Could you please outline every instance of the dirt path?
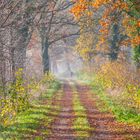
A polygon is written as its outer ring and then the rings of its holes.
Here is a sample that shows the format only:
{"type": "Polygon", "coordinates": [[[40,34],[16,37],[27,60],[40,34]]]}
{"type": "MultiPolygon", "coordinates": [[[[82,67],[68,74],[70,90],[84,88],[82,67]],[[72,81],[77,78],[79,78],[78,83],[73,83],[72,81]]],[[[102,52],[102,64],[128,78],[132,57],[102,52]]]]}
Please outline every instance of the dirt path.
{"type": "Polygon", "coordinates": [[[73,110],[71,109],[73,109],[72,105],[73,93],[72,89],[70,85],[66,83],[65,85],[64,83],[64,90],[63,88],[64,95],[60,101],[61,103],[61,111],[59,115],[58,115],[54,121],[51,126],[51,136],[46,140],[70,140],[74,139],[75,133],[74,135],[74,131],[71,126],[72,126],[72,124],[74,117],[73,110]]]}
{"type": "Polygon", "coordinates": [[[67,82],[66,81],[63,85],[63,93],[61,97],[61,98],[56,95],[53,99],[51,106],[51,111],[47,114],[48,118],[52,118],[51,121],[45,120],[50,124],[48,125],[47,123],[47,127],[43,127],[38,131],[38,135],[43,136],[42,139],[45,140],[140,140],[140,132],[138,131],[134,131],[132,127],[117,122],[112,114],[108,112],[109,113],[104,113],[98,110],[95,103],[99,101],[96,96],[97,95],[91,94],[91,89],[87,86],[85,86],[78,84],[72,85],[67,82]],[[42,131],[48,133],[47,135],[42,135],[42,131]],[[54,107],[56,106],[60,106],[58,108],[54,107]],[[136,139],[132,139],[132,137],[134,138],[136,139]]]}

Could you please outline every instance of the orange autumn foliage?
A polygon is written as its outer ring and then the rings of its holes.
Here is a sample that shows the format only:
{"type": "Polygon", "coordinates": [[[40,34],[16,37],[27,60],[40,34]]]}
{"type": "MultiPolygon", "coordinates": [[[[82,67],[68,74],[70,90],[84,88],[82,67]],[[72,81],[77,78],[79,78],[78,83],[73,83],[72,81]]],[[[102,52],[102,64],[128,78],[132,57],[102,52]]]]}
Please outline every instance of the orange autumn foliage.
{"type": "MultiPolygon", "coordinates": [[[[116,20],[115,14],[114,15],[111,13],[115,13],[117,10],[118,13],[122,13],[122,12],[126,14],[123,20],[125,20],[125,18],[129,21],[137,21],[137,24],[135,26],[130,24],[127,22],[126,21],[123,25],[126,30],[128,34],[128,36],[132,39],[129,39],[129,40],[132,45],[132,46],[136,46],[140,45],[139,37],[136,30],[140,27],[140,21],[138,19],[134,18],[133,18],[128,14],[131,9],[129,3],[126,2],[128,1],[118,0],[83,0],[73,0],[75,1],[75,5],[72,7],[71,11],[74,15],[75,17],[79,19],[85,12],[89,11],[90,13],[89,15],[94,15],[91,12],[96,12],[100,7],[104,6],[105,8],[103,13],[102,14],[102,18],[99,23],[101,26],[100,33],[102,34],[101,38],[106,35],[108,34],[109,36],[109,27],[112,23],[113,21],[115,24],[116,20]],[[135,30],[135,35],[134,33],[135,30]]],[[[137,3],[133,2],[134,7],[137,7],[137,3]]]]}

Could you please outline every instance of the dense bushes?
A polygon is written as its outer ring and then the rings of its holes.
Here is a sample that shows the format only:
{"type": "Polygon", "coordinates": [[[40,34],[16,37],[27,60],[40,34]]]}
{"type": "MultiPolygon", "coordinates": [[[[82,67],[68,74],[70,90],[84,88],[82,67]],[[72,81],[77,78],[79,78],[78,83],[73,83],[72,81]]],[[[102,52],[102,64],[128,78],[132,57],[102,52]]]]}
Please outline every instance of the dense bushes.
{"type": "MultiPolygon", "coordinates": [[[[55,84],[56,82],[55,76],[50,73],[46,73],[44,77],[39,81],[38,82],[33,79],[29,80],[31,81],[29,83],[24,76],[23,71],[24,70],[20,69],[16,72],[16,78],[15,82],[11,83],[12,84],[7,85],[6,90],[4,94],[6,96],[1,96],[0,101],[0,123],[4,125],[8,125],[10,122],[17,114],[26,110],[29,108],[32,102],[30,101],[32,100],[34,95],[32,94],[37,94],[33,91],[39,92],[41,85],[45,85],[45,90],[50,88],[50,86],[58,86],[58,84],[55,84]]],[[[0,94],[3,95],[2,91],[2,89],[0,94]]]]}
{"type": "MultiPolygon", "coordinates": [[[[12,83],[8,85],[7,85],[6,89],[7,88],[4,94],[6,95],[2,97],[1,98],[0,105],[1,103],[0,109],[0,113],[1,123],[5,124],[5,125],[9,123],[12,118],[19,112],[26,110],[29,106],[29,95],[28,97],[29,86],[27,85],[26,84],[23,78],[23,73],[22,69],[19,69],[16,73],[16,78],[15,82],[12,83]]],[[[2,93],[1,94],[2,96],[2,93]]]]}
{"type": "Polygon", "coordinates": [[[111,98],[116,98],[120,103],[124,104],[124,106],[132,108],[135,108],[139,113],[140,109],[140,80],[139,78],[140,74],[138,71],[136,72],[132,69],[129,68],[129,64],[127,64],[116,62],[108,62],[104,64],[103,64],[100,69],[97,73],[96,78],[96,82],[103,86],[106,90],[108,92],[110,91],[111,94],[108,94],[113,97],[111,98]],[[114,93],[113,95],[113,91],[116,91],[115,95],[114,93]],[[117,97],[121,96],[120,97],[120,98],[117,97]]]}
{"type": "Polygon", "coordinates": [[[81,80],[85,83],[91,86],[92,91],[93,90],[92,94],[96,94],[98,98],[97,106],[101,111],[106,112],[111,111],[117,119],[117,120],[132,124],[140,124],[140,78],[140,73],[138,69],[136,70],[131,67],[131,70],[130,68],[130,64],[122,62],[121,63],[117,61],[113,62],[106,61],[106,62],[96,69],[93,66],[92,72],[90,73],[85,69],[83,70],[81,74],[78,75],[80,79],[81,80]]]}

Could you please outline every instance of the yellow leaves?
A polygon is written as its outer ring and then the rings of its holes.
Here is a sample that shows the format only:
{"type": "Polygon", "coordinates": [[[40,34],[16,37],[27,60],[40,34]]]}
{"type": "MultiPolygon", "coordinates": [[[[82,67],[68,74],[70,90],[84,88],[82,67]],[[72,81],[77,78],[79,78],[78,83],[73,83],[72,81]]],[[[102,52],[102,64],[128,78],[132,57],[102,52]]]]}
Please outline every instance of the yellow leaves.
{"type": "Polygon", "coordinates": [[[140,107],[140,89],[138,85],[131,84],[128,84],[127,88],[126,86],[126,89],[129,94],[129,96],[133,102],[133,106],[139,109],[140,107]]]}
{"type": "Polygon", "coordinates": [[[8,95],[7,95],[6,99],[1,99],[0,103],[1,103],[0,109],[1,113],[0,111],[0,116],[2,119],[3,124],[6,125],[10,124],[10,120],[13,119],[13,118],[17,113],[18,112],[23,110],[27,108],[28,104],[28,99],[27,94],[28,86],[25,85],[23,78],[23,69],[19,69],[16,73],[16,78],[15,82],[10,85],[8,90],[10,94],[8,95]]]}
{"type": "Polygon", "coordinates": [[[101,20],[99,22],[101,26],[106,27],[109,25],[107,21],[101,20]]]}
{"type": "Polygon", "coordinates": [[[108,3],[109,2],[111,1],[109,0],[94,0],[96,1],[92,2],[92,6],[95,8],[99,8],[99,7],[108,3]]]}
{"type": "Polygon", "coordinates": [[[124,26],[128,25],[130,21],[130,17],[125,14],[124,15],[122,15],[126,17],[122,19],[124,20],[122,21],[123,25],[124,26]]]}
{"type": "Polygon", "coordinates": [[[100,40],[100,44],[104,44],[105,40],[106,39],[102,38],[100,40]]]}
{"type": "Polygon", "coordinates": [[[120,100],[125,102],[123,104],[126,106],[124,107],[129,107],[139,111],[140,107],[140,83],[135,81],[137,80],[133,78],[136,76],[129,68],[129,64],[122,63],[118,62],[107,62],[103,64],[102,64],[100,68],[97,72],[96,81],[96,83],[98,83],[104,87],[106,89],[108,89],[112,91],[113,94],[113,90],[116,91],[114,90],[118,91],[115,93],[118,93],[110,96],[111,97],[116,96],[121,97],[122,100],[120,100]]]}
{"type": "Polygon", "coordinates": [[[135,47],[139,45],[140,45],[140,36],[136,36],[135,38],[131,39],[131,42],[133,45],[135,47]]]}
{"type": "Polygon", "coordinates": [[[127,11],[129,10],[129,7],[127,3],[125,2],[121,2],[120,8],[127,11]]]}
{"type": "MultiPolygon", "coordinates": [[[[136,19],[125,15],[125,18],[123,20],[123,25],[125,28],[125,35],[126,33],[128,37],[129,36],[130,39],[126,41],[128,41],[127,44],[131,44],[133,48],[134,47],[135,47],[139,45],[140,45],[140,36],[138,34],[138,29],[140,26],[140,21],[136,19]]],[[[127,42],[122,41],[125,43],[127,42]]]]}
{"type": "Polygon", "coordinates": [[[89,17],[93,15],[93,12],[91,11],[87,11],[86,15],[87,13],[87,17],[88,15],[89,17]]]}
{"type": "Polygon", "coordinates": [[[124,89],[125,95],[127,92],[127,98],[131,97],[130,98],[133,104],[133,107],[137,108],[140,107],[140,91],[139,84],[136,84],[133,78],[131,77],[130,72],[129,70],[129,73],[126,67],[128,67],[127,66],[121,63],[117,62],[108,62],[104,64],[103,64],[97,74],[97,81],[101,84],[106,88],[115,88],[120,89],[120,88],[124,89]]]}
{"type": "Polygon", "coordinates": [[[117,9],[122,11],[123,10],[129,11],[127,10],[129,10],[129,6],[128,6],[127,2],[123,2],[122,0],[117,0],[113,5],[112,9],[114,10],[118,10],[117,9]]]}
{"type": "Polygon", "coordinates": [[[140,21],[137,21],[137,27],[140,28],[140,21]]]}
{"type": "MultiPolygon", "coordinates": [[[[99,23],[101,26],[100,30],[99,31],[99,37],[98,46],[103,46],[103,44],[107,45],[108,39],[109,37],[110,39],[110,35],[112,32],[112,28],[111,27],[112,23],[115,23],[120,24],[119,30],[121,30],[118,32],[123,32],[123,34],[127,35],[129,39],[122,41],[124,42],[118,42],[122,45],[128,46],[128,44],[130,44],[134,47],[139,45],[140,43],[140,38],[138,35],[138,28],[140,28],[140,21],[137,19],[136,19],[128,14],[129,10],[131,13],[131,9],[129,9],[129,3],[125,1],[119,0],[114,1],[110,0],[90,0],[92,1],[84,0],[75,0],[76,4],[71,9],[76,18],[81,18],[80,21],[82,18],[80,17],[92,17],[93,13],[97,11],[101,6],[104,6],[105,7],[103,13],[102,12],[102,17],[99,23]],[[123,18],[122,17],[120,22],[117,20],[119,16],[116,14],[111,14],[116,12],[121,13],[123,18]],[[124,12],[125,11],[126,11],[128,12],[124,12]]],[[[85,39],[80,38],[81,42],[82,42],[86,45],[82,47],[81,46],[78,42],[77,49],[82,51],[79,51],[80,55],[86,59],[88,59],[88,55],[89,51],[86,46],[91,46],[86,41],[82,41],[85,39]]],[[[87,18],[90,20],[84,21],[84,25],[80,25],[81,29],[88,28],[92,23],[93,25],[93,19],[87,18]]],[[[104,47],[105,49],[106,51],[107,47],[104,47]]],[[[99,49],[99,48],[100,47],[96,48],[99,49]]]]}
{"type": "Polygon", "coordinates": [[[108,36],[109,34],[109,23],[110,25],[109,20],[105,20],[101,19],[99,22],[100,26],[101,24],[101,29],[99,31],[102,35],[103,36],[100,40],[100,42],[102,45],[105,41],[105,36],[108,36]]]}
{"type": "Polygon", "coordinates": [[[75,5],[71,8],[70,12],[74,14],[75,17],[79,18],[81,15],[87,8],[86,0],[80,0],[78,1],[77,1],[75,5]]]}
{"type": "Polygon", "coordinates": [[[93,12],[89,9],[92,9],[90,8],[91,6],[91,2],[87,0],[77,0],[74,6],[73,6],[70,11],[73,15],[74,13],[74,15],[78,20],[82,15],[86,14],[88,16],[92,16],[93,12]]]}
{"type": "Polygon", "coordinates": [[[27,90],[24,84],[23,77],[23,69],[19,68],[21,69],[18,69],[17,73],[16,71],[16,83],[15,81],[14,85],[11,85],[15,87],[13,87],[15,91],[15,92],[21,95],[25,95],[27,91],[27,90]]]}
{"type": "Polygon", "coordinates": [[[2,120],[1,124],[2,123],[5,127],[6,126],[11,123],[10,122],[10,121],[13,117],[14,115],[15,117],[16,113],[13,107],[13,103],[10,98],[5,98],[7,99],[1,99],[1,108],[2,106],[0,116],[2,120]]]}
{"type": "Polygon", "coordinates": [[[127,46],[130,44],[130,39],[125,39],[127,40],[123,40],[120,44],[120,45],[127,46]]]}
{"type": "Polygon", "coordinates": [[[96,1],[92,3],[92,6],[95,8],[99,8],[100,4],[98,1],[96,1]]]}
{"type": "Polygon", "coordinates": [[[47,72],[47,74],[46,72],[42,80],[41,79],[41,83],[47,84],[48,87],[51,86],[49,85],[53,83],[51,82],[54,82],[56,78],[55,77],[51,72],[47,72]]]}
{"type": "Polygon", "coordinates": [[[124,86],[127,82],[124,76],[122,75],[124,75],[124,71],[122,70],[125,70],[125,66],[117,62],[109,62],[105,63],[105,64],[101,66],[100,71],[99,70],[98,74],[103,81],[104,78],[104,81],[107,87],[112,86],[110,87],[111,89],[113,85],[114,86],[119,87],[124,86]],[[108,83],[110,84],[107,84],[108,83]]]}
{"type": "Polygon", "coordinates": [[[81,34],[79,38],[78,40],[77,38],[77,45],[75,47],[76,52],[86,61],[89,61],[91,58],[92,57],[94,56],[90,55],[94,52],[93,47],[94,43],[93,34],[87,33],[83,33],[85,34],[81,34]]]}

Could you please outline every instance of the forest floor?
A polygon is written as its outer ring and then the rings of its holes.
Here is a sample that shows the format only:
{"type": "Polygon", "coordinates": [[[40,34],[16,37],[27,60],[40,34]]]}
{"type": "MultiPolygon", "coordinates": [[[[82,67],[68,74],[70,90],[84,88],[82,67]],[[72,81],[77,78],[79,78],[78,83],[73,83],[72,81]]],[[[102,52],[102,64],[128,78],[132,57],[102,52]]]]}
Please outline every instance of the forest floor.
{"type": "Polygon", "coordinates": [[[11,131],[12,137],[11,136],[7,139],[16,139],[39,140],[140,140],[140,130],[136,129],[131,125],[128,125],[117,121],[114,116],[111,112],[102,112],[97,105],[97,102],[100,102],[100,99],[93,92],[89,86],[81,84],[71,81],[67,81],[62,84],[61,89],[56,93],[48,100],[47,98],[41,100],[39,105],[35,106],[25,113],[18,118],[23,121],[23,115],[24,117],[24,122],[17,121],[11,128],[6,128],[4,134],[9,131],[11,131]]]}

